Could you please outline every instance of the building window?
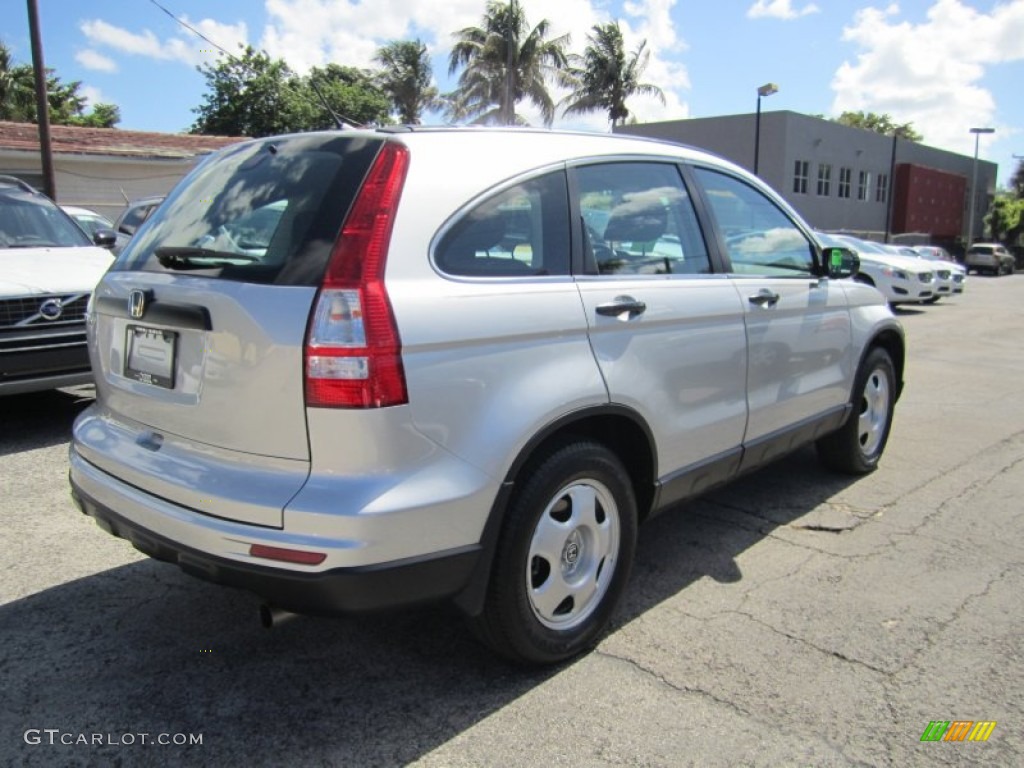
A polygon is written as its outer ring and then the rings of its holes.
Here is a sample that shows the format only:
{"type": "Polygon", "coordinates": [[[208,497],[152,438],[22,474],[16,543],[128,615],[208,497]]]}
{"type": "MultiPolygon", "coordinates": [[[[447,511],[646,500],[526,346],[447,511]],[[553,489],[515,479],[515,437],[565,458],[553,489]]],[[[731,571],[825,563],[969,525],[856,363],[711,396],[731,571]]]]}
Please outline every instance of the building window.
{"type": "Polygon", "coordinates": [[[795,163],[793,192],[799,194],[807,194],[809,171],[809,165],[808,161],[803,161],[797,160],[795,163]]]}
{"type": "Polygon", "coordinates": [[[860,171],[858,178],[858,194],[857,199],[861,201],[866,201],[868,198],[868,192],[870,181],[870,173],[865,171],[860,171]]]}
{"type": "Polygon", "coordinates": [[[876,202],[887,202],[888,182],[888,174],[879,174],[877,178],[876,193],[876,202]]]}
{"type": "Polygon", "coordinates": [[[832,166],[829,164],[819,164],[818,168],[817,191],[817,196],[830,196],[831,175],[832,166]]]}
{"type": "Polygon", "coordinates": [[[850,198],[851,194],[852,178],[852,169],[844,167],[840,169],[839,177],[838,194],[839,198],[850,198]]]}

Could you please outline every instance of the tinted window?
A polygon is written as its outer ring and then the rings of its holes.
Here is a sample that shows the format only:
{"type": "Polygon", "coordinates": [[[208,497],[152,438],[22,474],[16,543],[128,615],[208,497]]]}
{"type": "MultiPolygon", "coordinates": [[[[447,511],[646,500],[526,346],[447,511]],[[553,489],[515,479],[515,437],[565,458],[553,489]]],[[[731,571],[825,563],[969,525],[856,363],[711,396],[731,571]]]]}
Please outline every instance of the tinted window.
{"type": "Polygon", "coordinates": [[[443,237],[435,250],[435,261],[439,269],[452,275],[486,277],[508,277],[538,275],[564,275],[569,273],[569,220],[567,188],[564,173],[557,172],[523,182],[501,192],[478,205],[460,219],[443,237]]]}
{"type": "Polygon", "coordinates": [[[151,204],[145,204],[132,207],[127,210],[118,226],[118,230],[128,234],[134,234],[138,228],[155,206],[151,204]]]}
{"type": "Polygon", "coordinates": [[[189,174],[138,231],[114,264],[116,270],[170,271],[249,282],[295,285],[318,285],[345,217],[367,171],[382,143],[378,138],[308,135],[249,142],[224,149],[189,174]]]}
{"type": "Polygon", "coordinates": [[[579,197],[578,203],[584,227],[584,257],[585,271],[592,274],[693,274],[710,272],[709,258],[693,207],[678,170],[674,165],[653,163],[610,163],[577,168],[575,172],[579,197]]]}
{"type": "Polygon", "coordinates": [[[705,191],[708,202],[717,220],[734,273],[740,274],[810,276],[814,270],[814,248],[802,232],[774,202],[760,191],[736,178],[717,172],[699,168],[695,172],[705,191]]]}

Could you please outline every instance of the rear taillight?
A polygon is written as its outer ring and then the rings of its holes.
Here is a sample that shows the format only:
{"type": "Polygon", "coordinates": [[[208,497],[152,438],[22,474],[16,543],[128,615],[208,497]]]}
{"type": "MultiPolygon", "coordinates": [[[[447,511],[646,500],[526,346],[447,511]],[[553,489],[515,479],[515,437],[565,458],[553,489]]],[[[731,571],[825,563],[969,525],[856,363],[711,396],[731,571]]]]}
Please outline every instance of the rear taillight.
{"type": "Polygon", "coordinates": [[[409,161],[408,149],[399,144],[385,143],[374,162],[350,211],[331,255],[324,279],[311,317],[305,352],[305,388],[307,405],[313,407],[368,408],[404,404],[408,400],[402,363],[400,338],[384,283],[385,263],[396,210],[409,161]]]}

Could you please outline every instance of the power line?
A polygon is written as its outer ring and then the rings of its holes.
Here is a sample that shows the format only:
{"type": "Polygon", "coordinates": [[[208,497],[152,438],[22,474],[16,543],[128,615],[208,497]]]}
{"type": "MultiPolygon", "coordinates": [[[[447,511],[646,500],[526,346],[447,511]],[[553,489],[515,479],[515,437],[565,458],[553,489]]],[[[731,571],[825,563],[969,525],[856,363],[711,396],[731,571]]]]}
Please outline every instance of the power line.
{"type": "Polygon", "coordinates": [[[150,2],[176,22],[213,46],[225,54],[232,58],[236,58],[228,51],[199,31],[193,27],[177,17],[165,7],[155,0],[150,0],[150,2]]]}
{"type": "MultiPolygon", "coordinates": [[[[155,6],[177,23],[184,27],[208,43],[239,64],[246,65],[240,59],[193,27],[177,17],[172,12],[155,0],[149,0],[151,4],[155,6]]],[[[353,127],[355,123],[347,123],[344,118],[333,110],[313,80],[310,75],[309,82],[324,107],[335,122],[339,129],[353,127]]],[[[259,51],[269,59],[269,55],[265,50],[259,51]]]]}

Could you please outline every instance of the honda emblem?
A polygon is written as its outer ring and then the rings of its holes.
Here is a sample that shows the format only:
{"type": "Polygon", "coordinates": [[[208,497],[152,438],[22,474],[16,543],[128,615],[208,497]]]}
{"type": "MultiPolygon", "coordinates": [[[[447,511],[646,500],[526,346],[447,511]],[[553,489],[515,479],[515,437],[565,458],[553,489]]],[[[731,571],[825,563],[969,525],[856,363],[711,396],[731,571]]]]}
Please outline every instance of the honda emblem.
{"type": "Polygon", "coordinates": [[[145,292],[140,290],[132,290],[129,295],[129,310],[130,316],[134,319],[141,319],[145,312],[145,301],[146,299],[145,292]]]}

